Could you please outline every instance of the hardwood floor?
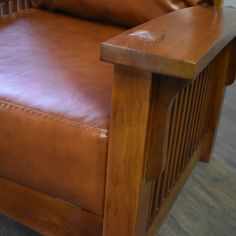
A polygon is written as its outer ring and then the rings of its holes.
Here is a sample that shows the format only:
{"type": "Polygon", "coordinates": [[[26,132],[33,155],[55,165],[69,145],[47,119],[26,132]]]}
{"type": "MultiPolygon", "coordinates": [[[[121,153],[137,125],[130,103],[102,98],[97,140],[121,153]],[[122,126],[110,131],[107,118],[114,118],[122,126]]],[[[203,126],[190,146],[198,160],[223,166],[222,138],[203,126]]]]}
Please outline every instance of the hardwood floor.
{"type": "MultiPolygon", "coordinates": [[[[211,161],[208,164],[199,162],[170,212],[159,232],[156,236],[231,236],[236,235],[236,81],[235,84],[227,89],[221,121],[215,146],[211,161]]],[[[40,235],[22,225],[11,220],[3,216],[0,216],[0,236],[38,236],[40,235]]]]}

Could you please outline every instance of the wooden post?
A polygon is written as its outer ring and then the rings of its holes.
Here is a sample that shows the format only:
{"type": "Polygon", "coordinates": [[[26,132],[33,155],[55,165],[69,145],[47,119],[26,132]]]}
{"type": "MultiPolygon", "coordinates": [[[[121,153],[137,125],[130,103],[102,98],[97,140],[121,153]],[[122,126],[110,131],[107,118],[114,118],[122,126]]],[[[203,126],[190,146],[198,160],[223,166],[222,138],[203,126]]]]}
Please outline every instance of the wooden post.
{"type": "Polygon", "coordinates": [[[227,47],[225,47],[218,57],[217,66],[218,69],[215,76],[217,76],[214,91],[215,91],[215,95],[212,100],[212,107],[209,119],[209,130],[208,139],[203,148],[203,153],[201,159],[203,161],[208,162],[210,159],[211,152],[214,145],[214,141],[215,139],[220,117],[222,105],[224,100],[225,86],[230,82],[228,81],[233,79],[230,77],[229,79],[229,72],[230,70],[232,74],[232,70],[231,68],[232,64],[236,64],[236,61],[232,63],[232,55],[236,54],[235,53],[232,49],[234,48],[234,42],[236,41],[232,41],[227,47]]]}
{"type": "Polygon", "coordinates": [[[224,0],[214,0],[214,5],[219,6],[223,6],[224,2],[224,0]]]}
{"type": "Polygon", "coordinates": [[[107,184],[106,189],[104,220],[104,227],[103,236],[132,236],[136,235],[136,228],[138,217],[138,210],[139,206],[141,185],[144,168],[144,153],[149,106],[149,100],[151,91],[152,79],[151,73],[146,72],[124,66],[115,66],[115,77],[113,87],[112,109],[110,131],[108,162],[107,184]]]}

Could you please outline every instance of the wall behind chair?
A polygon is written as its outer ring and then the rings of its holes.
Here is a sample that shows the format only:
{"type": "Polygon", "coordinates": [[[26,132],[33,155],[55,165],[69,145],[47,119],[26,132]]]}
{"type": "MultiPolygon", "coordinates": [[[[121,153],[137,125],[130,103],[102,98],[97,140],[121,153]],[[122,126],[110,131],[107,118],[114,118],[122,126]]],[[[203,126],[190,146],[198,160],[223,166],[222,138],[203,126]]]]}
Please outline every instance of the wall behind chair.
{"type": "Polygon", "coordinates": [[[236,0],[224,0],[224,5],[227,6],[232,6],[236,7],[236,0]]]}

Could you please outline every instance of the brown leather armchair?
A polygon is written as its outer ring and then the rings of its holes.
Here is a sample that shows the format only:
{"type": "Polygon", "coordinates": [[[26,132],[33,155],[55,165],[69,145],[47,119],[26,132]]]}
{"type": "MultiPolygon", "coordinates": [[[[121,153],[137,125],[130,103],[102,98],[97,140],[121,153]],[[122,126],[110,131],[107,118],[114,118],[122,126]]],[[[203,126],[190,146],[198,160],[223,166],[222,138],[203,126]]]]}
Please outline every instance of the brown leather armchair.
{"type": "Polygon", "coordinates": [[[207,5],[191,7],[205,1],[175,0],[131,0],[127,1],[71,0],[35,0],[31,1],[1,1],[0,40],[0,212],[13,218],[45,235],[108,236],[154,235],[160,224],[198,159],[208,161],[215,133],[225,86],[233,82],[235,74],[236,20],[236,11],[207,5]]]}

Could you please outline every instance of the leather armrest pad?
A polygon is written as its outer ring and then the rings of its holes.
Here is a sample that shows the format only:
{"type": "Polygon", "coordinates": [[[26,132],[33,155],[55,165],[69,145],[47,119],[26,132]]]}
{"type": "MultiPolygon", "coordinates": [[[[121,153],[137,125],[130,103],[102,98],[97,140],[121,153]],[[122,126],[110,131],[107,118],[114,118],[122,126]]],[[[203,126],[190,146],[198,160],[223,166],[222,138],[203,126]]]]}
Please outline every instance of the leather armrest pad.
{"type": "Polygon", "coordinates": [[[139,26],[125,32],[101,44],[101,60],[117,64],[121,64],[151,71],[155,73],[188,79],[194,79],[223,48],[236,37],[236,9],[231,8],[209,7],[198,6],[173,12],[147,22],[139,26]]]}

